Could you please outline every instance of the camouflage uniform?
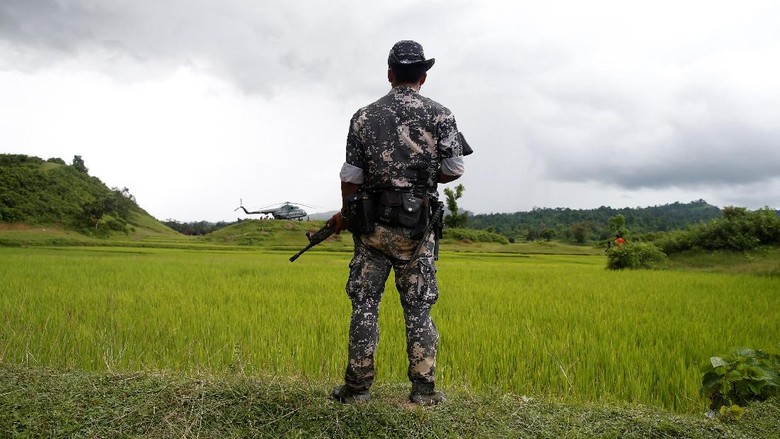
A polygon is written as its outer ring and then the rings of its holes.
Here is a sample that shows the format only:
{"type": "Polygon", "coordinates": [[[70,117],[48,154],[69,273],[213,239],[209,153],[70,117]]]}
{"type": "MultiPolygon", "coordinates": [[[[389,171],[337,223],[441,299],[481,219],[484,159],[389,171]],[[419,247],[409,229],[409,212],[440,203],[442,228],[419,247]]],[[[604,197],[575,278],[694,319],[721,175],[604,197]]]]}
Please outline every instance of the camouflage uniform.
{"type": "Polygon", "coordinates": [[[454,116],[446,107],[421,95],[411,87],[400,86],[394,88],[385,96],[374,103],[361,109],[352,117],[347,142],[346,163],[364,170],[365,179],[362,187],[372,190],[387,188],[412,190],[417,186],[425,186],[430,197],[437,198],[437,177],[442,159],[459,157],[463,155],[463,137],[458,131],[454,116]],[[427,181],[419,181],[421,173],[427,177],[427,181]]]}
{"type": "MultiPolygon", "coordinates": [[[[432,393],[434,386],[435,362],[439,337],[429,312],[439,296],[434,261],[435,238],[432,233],[422,238],[426,241],[416,259],[409,262],[420,240],[412,238],[411,229],[377,223],[374,233],[354,236],[354,255],[350,263],[350,275],[345,289],[353,304],[349,336],[349,360],[345,375],[346,385],[353,391],[360,392],[369,390],[374,378],[374,356],[379,338],[378,311],[382,293],[391,268],[395,269],[396,285],[403,307],[406,330],[408,364],[408,376],[415,389],[432,393]],[[412,264],[404,272],[407,262],[412,264]]],[[[362,170],[360,183],[362,190],[375,191],[386,189],[414,191],[433,200],[438,199],[437,180],[443,161],[450,159],[460,160],[465,142],[458,130],[452,113],[442,105],[421,95],[412,87],[398,86],[377,101],[357,111],[351,121],[347,143],[345,167],[362,170]]]]}

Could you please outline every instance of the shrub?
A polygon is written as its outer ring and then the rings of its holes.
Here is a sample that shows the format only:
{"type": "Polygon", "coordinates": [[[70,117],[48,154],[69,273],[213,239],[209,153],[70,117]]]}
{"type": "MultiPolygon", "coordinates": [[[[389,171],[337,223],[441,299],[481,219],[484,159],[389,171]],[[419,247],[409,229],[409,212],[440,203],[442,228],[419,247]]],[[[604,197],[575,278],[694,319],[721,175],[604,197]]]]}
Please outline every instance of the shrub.
{"type": "Polygon", "coordinates": [[[666,254],[653,244],[647,243],[628,243],[630,244],[616,245],[611,247],[606,252],[608,260],[607,264],[607,268],[612,269],[651,269],[660,268],[665,265],[667,258],[666,254]]]}
{"type": "Polygon", "coordinates": [[[675,231],[667,232],[652,240],[654,244],[660,248],[665,254],[670,255],[675,253],[679,253],[690,250],[694,248],[693,242],[695,238],[694,233],[690,230],[686,231],[675,231]]]}
{"type": "Polygon", "coordinates": [[[444,228],[444,237],[449,239],[462,240],[467,240],[473,242],[493,242],[503,244],[508,244],[509,240],[506,236],[496,233],[483,230],[456,228],[444,228]]]}
{"type": "Polygon", "coordinates": [[[734,406],[742,406],[751,401],[759,401],[774,397],[780,396],[780,355],[744,348],[739,348],[729,355],[720,357],[711,357],[710,362],[703,369],[704,373],[700,390],[701,396],[709,398],[710,402],[710,408],[723,414],[729,411],[734,411],[734,406]]]}
{"type": "Polygon", "coordinates": [[[754,249],[761,246],[780,244],[780,219],[775,211],[766,208],[751,212],[744,208],[728,207],[723,209],[723,217],[704,224],[697,225],[684,232],[670,234],[657,240],[657,244],[668,254],[677,253],[692,250],[698,250],[713,251],[717,250],[734,251],[745,251],[754,249]]]}

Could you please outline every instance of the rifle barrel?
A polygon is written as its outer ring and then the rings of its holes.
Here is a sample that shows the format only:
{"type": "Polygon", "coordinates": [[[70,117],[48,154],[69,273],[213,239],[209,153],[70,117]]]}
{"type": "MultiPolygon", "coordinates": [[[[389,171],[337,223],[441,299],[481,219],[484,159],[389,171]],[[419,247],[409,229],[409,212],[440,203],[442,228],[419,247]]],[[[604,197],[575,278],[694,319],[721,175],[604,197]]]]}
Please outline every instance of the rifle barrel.
{"type": "Polygon", "coordinates": [[[335,229],[332,224],[326,223],[323,227],[314,233],[308,232],[306,234],[309,244],[303,249],[294,255],[290,258],[290,262],[294,262],[297,258],[310,249],[316,245],[322,242],[334,233],[335,233],[335,229]]]}
{"type": "Polygon", "coordinates": [[[294,262],[296,259],[315,245],[317,245],[313,243],[309,243],[305,248],[301,250],[291,257],[289,259],[290,262],[294,262]]]}

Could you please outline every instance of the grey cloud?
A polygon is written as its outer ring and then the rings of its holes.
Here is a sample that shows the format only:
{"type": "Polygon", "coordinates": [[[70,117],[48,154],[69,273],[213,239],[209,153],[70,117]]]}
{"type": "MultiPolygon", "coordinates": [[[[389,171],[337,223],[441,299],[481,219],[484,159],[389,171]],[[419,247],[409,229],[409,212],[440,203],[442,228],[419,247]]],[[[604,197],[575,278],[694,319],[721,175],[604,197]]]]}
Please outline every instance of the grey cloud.
{"type": "Polygon", "coordinates": [[[76,2],[64,2],[52,0],[8,0],[0,3],[0,34],[3,38],[17,45],[32,47],[46,48],[61,52],[70,53],[74,52],[81,42],[94,39],[93,23],[105,18],[99,10],[87,8],[76,2]]]}
{"type": "Polygon", "coordinates": [[[546,176],[562,182],[595,182],[625,189],[700,188],[707,186],[748,185],[780,177],[780,131],[769,115],[777,113],[780,103],[777,99],[780,83],[776,80],[762,84],[763,90],[755,91],[748,85],[737,87],[730,83],[727,75],[698,74],[687,77],[669,79],[653,72],[638,72],[632,77],[622,77],[606,69],[602,71],[584,69],[580,66],[571,66],[568,71],[551,71],[547,78],[526,77],[529,91],[517,112],[524,118],[518,131],[546,176]]]}
{"type": "MultiPolygon", "coordinates": [[[[176,65],[188,65],[232,83],[247,93],[272,94],[275,87],[291,84],[300,89],[324,83],[329,83],[335,93],[348,88],[373,94],[377,75],[381,79],[386,52],[395,40],[429,34],[430,16],[446,22],[451,15],[463,15],[464,11],[435,2],[392,6],[334,0],[324,6],[319,3],[227,0],[219,2],[177,0],[161,2],[97,2],[85,0],[7,0],[0,5],[0,49],[3,41],[27,54],[0,67],[22,69],[45,67],[43,59],[53,62],[60,62],[79,55],[92,54],[103,60],[102,66],[94,62],[92,68],[101,69],[121,78],[123,73],[114,69],[116,60],[140,63],[153,76],[176,65]],[[44,52],[44,56],[36,58],[30,56],[31,51],[44,52]],[[376,76],[367,76],[366,72],[376,72],[376,76]]],[[[447,43],[446,39],[435,33],[425,41],[447,43]]]]}
{"type": "Polygon", "coordinates": [[[780,158],[776,152],[780,132],[765,132],[749,127],[737,125],[731,126],[689,128],[685,127],[672,138],[658,144],[652,143],[636,149],[627,148],[621,149],[609,144],[612,139],[606,138],[587,146],[587,152],[563,152],[557,155],[540,152],[547,174],[560,181],[594,181],[630,189],[645,188],[694,187],[758,183],[780,176],[780,158]]]}
{"type": "MultiPolygon", "coordinates": [[[[318,22],[302,13],[302,7],[290,2],[279,3],[275,2],[248,3],[228,1],[217,4],[201,4],[189,2],[163,2],[158,4],[110,3],[81,1],[11,0],[0,4],[0,39],[21,52],[42,51],[50,63],[59,62],[84,54],[97,54],[104,64],[92,66],[110,72],[116,59],[142,62],[153,76],[155,70],[167,70],[173,65],[189,65],[227,79],[239,88],[252,93],[270,93],[275,84],[298,82],[304,87],[319,78],[336,70],[330,62],[343,56],[344,49],[328,44],[328,39],[336,36],[338,24],[325,20],[318,22]]],[[[30,55],[4,67],[20,69],[40,67],[20,65],[30,60],[30,55]]]]}

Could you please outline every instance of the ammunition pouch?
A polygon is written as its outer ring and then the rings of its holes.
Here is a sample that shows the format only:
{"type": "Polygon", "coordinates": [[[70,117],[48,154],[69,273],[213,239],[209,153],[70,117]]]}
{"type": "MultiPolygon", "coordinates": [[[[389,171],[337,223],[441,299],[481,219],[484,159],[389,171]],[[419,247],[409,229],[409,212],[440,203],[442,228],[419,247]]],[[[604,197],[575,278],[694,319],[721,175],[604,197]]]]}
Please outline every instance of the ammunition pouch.
{"type": "Polygon", "coordinates": [[[374,212],[373,208],[374,202],[372,196],[365,192],[359,192],[348,195],[344,199],[344,215],[347,230],[356,235],[373,233],[375,227],[374,212]]]}
{"type": "Polygon", "coordinates": [[[397,226],[412,229],[411,237],[417,239],[421,237],[423,231],[427,226],[429,214],[429,205],[427,197],[419,197],[411,192],[403,192],[386,190],[379,193],[376,199],[375,208],[375,215],[376,221],[392,226],[397,226]]]}

